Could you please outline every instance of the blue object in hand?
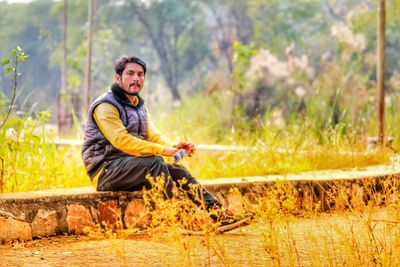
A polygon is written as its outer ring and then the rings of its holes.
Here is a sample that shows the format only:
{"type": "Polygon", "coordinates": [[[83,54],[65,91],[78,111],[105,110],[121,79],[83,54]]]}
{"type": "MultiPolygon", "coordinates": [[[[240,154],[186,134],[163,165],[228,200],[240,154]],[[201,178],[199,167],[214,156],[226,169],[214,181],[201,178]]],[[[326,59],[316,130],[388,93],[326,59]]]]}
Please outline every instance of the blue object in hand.
{"type": "Polygon", "coordinates": [[[174,157],[174,161],[175,163],[181,160],[182,160],[183,157],[188,155],[187,154],[187,153],[185,149],[180,149],[179,151],[175,153],[173,157],[174,157]]]}

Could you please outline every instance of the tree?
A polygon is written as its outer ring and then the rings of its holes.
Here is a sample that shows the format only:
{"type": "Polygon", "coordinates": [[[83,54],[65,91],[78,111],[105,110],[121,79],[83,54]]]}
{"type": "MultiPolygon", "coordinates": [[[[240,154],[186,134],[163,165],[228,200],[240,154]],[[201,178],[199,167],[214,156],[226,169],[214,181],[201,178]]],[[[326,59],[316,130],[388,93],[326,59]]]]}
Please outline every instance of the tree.
{"type": "MultiPolygon", "coordinates": [[[[29,56],[25,54],[25,52],[19,47],[16,48],[18,49],[14,49],[9,53],[12,57],[12,59],[7,58],[1,59],[1,63],[5,68],[5,74],[7,75],[11,73],[12,75],[13,84],[11,90],[12,90],[12,94],[10,102],[6,111],[4,119],[0,123],[0,130],[2,130],[11,114],[13,107],[17,91],[18,80],[18,76],[20,75],[18,67],[20,63],[24,62],[29,56]]],[[[3,177],[4,169],[4,160],[1,154],[0,157],[0,193],[3,193],[3,189],[4,181],[3,177]]],[[[0,97],[0,105],[2,105],[2,100],[0,97]]],[[[1,115],[4,112],[0,112],[1,115]]],[[[6,144],[1,144],[4,145],[6,144]]]]}
{"type": "Polygon", "coordinates": [[[134,21],[127,22],[125,27],[136,30],[134,38],[140,39],[140,35],[146,34],[159,60],[159,69],[165,80],[175,101],[181,102],[181,95],[178,89],[180,83],[185,77],[192,70],[209,55],[206,34],[203,27],[203,19],[201,11],[195,2],[188,1],[183,3],[179,0],[166,0],[164,1],[149,1],[145,2],[139,1],[132,1],[124,10],[131,14],[135,14],[138,21],[143,28],[138,30],[134,21]]]}
{"type": "Polygon", "coordinates": [[[248,6],[247,1],[238,1],[232,0],[221,2],[204,0],[203,3],[206,11],[209,11],[214,19],[213,23],[209,25],[212,38],[212,41],[216,42],[218,48],[218,52],[225,60],[228,66],[229,74],[232,74],[234,70],[233,57],[233,44],[236,42],[247,45],[252,40],[253,36],[252,21],[248,14],[248,6]]]}
{"type": "Polygon", "coordinates": [[[283,54],[286,48],[292,44],[296,44],[296,49],[305,52],[311,51],[318,54],[325,52],[330,38],[329,33],[329,29],[332,19],[328,16],[323,7],[320,0],[309,0],[287,1],[273,0],[267,1],[253,0],[249,0],[249,16],[253,19],[252,23],[253,27],[254,35],[253,41],[259,46],[266,48],[277,54],[283,54]]]}
{"type": "Polygon", "coordinates": [[[67,56],[68,52],[67,45],[67,39],[68,19],[68,2],[69,1],[65,0],[63,2],[64,7],[63,10],[63,28],[62,26],[63,34],[63,51],[62,56],[61,75],[61,89],[63,90],[67,89],[67,56]]]}
{"type": "MultiPolygon", "coordinates": [[[[60,40],[59,25],[54,17],[48,15],[54,2],[50,1],[34,1],[28,4],[14,4],[0,3],[0,25],[1,29],[0,36],[2,43],[0,47],[0,55],[5,55],[10,50],[18,44],[24,47],[25,52],[30,55],[30,61],[21,66],[21,70],[25,75],[24,81],[20,85],[19,95],[17,95],[16,103],[20,105],[19,109],[27,108],[28,104],[41,103],[38,108],[50,107],[51,102],[44,103],[42,99],[55,99],[57,92],[53,88],[59,88],[59,75],[52,75],[53,70],[49,63],[49,58],[52,48],[50,40],[60,40]],[[21,107],[25,102],[25,107],[21,107]]],[[[7,87],[5,86],[3,93],[9,94],[7,87]]],[[[7,81],[2,73],[0,80],[7,81]]]]}

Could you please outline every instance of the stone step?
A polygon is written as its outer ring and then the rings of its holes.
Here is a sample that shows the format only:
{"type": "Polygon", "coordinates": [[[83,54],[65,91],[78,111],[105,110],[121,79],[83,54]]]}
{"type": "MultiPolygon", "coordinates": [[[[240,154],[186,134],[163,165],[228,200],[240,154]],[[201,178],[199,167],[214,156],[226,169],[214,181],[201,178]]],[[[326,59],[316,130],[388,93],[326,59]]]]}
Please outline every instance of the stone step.
{"type": "MultiPolygon", "coordinates": [[[[96,230],[100,225],[113,226],[117,225],[124,228],[135,228],[148,223],[148,217],[145,213],[143,196],[141,192],[97,192],[91,187],[36,191],[30,192],[0,194],[0,241],[5,242],[68,234],[84,234],[87,229],[96,230]]],[[[234,178],[224,178],[199,181],[217,197],[226,208],[243,211],[273,195],[280,201],[286,201],[287,197],[292,197],[296,209],[325,211],[334,208],[346,207],[350,203],[361,202],[372,198],[371,193],[375,199],[393,181],[400,176],[400,164],[395,160],[392,164],[347,170],[316,171],[295,174],[234,178]],[[273,193],[278,188],[286,188],[286,197],[273,193]]]]}

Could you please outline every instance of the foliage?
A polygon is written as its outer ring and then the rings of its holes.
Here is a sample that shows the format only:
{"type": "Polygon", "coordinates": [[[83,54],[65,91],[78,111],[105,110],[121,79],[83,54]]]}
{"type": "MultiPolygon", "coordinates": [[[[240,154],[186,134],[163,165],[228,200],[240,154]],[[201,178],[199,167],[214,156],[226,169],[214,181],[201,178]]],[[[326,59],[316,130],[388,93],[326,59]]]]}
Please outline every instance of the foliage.
{"type": "MultiPolygon", "coordinates": [[[[143,57],[148,64],[147,87],[143,92],[150,108],[161,112],[152,113],[162,131],[175,140],[185,139],[200,143],[240,144],[253,147],[257,152],[236,153],[196,158],[189,164],[198,177],[233,176],[279,173],[325,168],[338,168],[386,162],[389,156],[388,151],[380,151],[374,155],[364,156],[366,137],[374,134],[376,121],[374,114],[375,68],[375,5],[369,1],[361,5],[357,2],[303,0],[296,4],[285,1],[228,1],[223,3],[205,0],[185,2],[170,0],[166,1],[97,1],[93,67],[94,87],[92,93],[94,97],[106,90],[112,81],[112,60],[123,54],[134,54],[143,57]],[[175,86],[183,101],[180,109],[172,105],[163,87],[175,86]],[[343,155],[343,151],[357,152],[359,159],[353,160],[343,155]],[[274,154],[271,149],[282,149],[296,153],[274,154]],[[318,157],[326,154],[329,159],[324,162],[319,162],[318,157]],[[297,151],[308,151],[305,157],[297,151]]],[[[31,92],[24,99],[16,98],[26,115],[22,118],[11,118],[12,124],[22,125],[24,120],[37,121],[35,101],[40,97],[47,99],[39,105],[41,110],[55,111],[55,98],[59,89],[59,68],[61,48],[60,19],[64,7],[62,2],[44,0],[23,4],[0,3],[0,23],[4,29],[0,34],[6,44],[0,48],[1,55],[11,43],[29,43],[30,60],[21,67],[26,76],[19,92],[22,96],[28,83],[31,92]],[[12,29],[6,25],[16,25],[12,29]]],[[[80,0],[69,1],[68,56],[68,90],[81,92],[86,53],[87,2],[80,0]]],[[[397,72],[398,55],[393,52],[398,40],[398,20],[395,14],[399,7],[398,0],[388,2],[388,47],[389,59],[387,75],[387,134],[394,136],[394,147],[400,145],[400,131],[396,123],[399,119],[397,102],[400,76],[397,72]]],[[[10,96],[5,73],[0,73],[2,99],[10,96]]],[[[81,179],[78,183],[87,184],[83,169],[79,167],[81,179]]],[[[79,166],[79,153],[71,158],[79,166]]],[[[8,142],[3,128],[2,133],[4,144],[8,142]]],[[[46,123],[55,121],[56,116],[52,116],[46,123]]],[[[25,144],[23,140],[18,139],[18,143],[25,144]]]]}
{"type": "MultiPolygon", "coordinates": [[[[28,57],[23,50],[19,47],[17,47],[17,49],[12,50],[9,54],[14,57],[14,61],[13,59],[14,64],[12,66],[8,66],[11,62],[10,58],[6,58],[2,60],[2,65],[5,66],[5,73],[8,74],[12,73],[13,81],[14,81],[12,89],[12,96],[10,101],[8,111],[7,109],[5,117],[1,123],[0,128],[1,130],[6,123],[11,113],[14,103],[17,91],[17,81],[18,77],[20,74],[18,71],[18,65],[26,60],[28,57]]],[[[1,104],[3,101],[0,102],[1,104]]]]}
{"type": "MultiPolygon", "coordinates": [[[[220,110],[221,105],[229,105],[229,95],[217,95],[221,92],[215,92],[212,96],[199,95],[184,104],[179,111],[169,114],[162,118],[156,123],[161,131],[172,137],[174,141],[185,140],[190,140],[196,143],[222,143],[228,145],[238,145],[247,146],[251,148],[220,152],[214,152],[199,150],[193,158],[185,158],[182,162],[198,179],[209,179],[221,177],[239,177],[294,173],[314,170],[351,168],[386,163],[390,160],[390,151],[382,150],[366,151],[364,137],[356,134],[351,135],[345,134],[338,128],[330,128],[318,133],[307,121],[300,125],[296,123],[289,125],[283,130],[274,126],[268,126],[261,131],[258,136],[244,131],[235,131],[230,128],[231,117],[229,113],[225,113],[220,110]]],[[[34,117],[30,116],[25,118],[12,120],[9,125],[9,131],[1,130],[0,141],[4,145],[1,151],[1,156],[5,159],[4,178],[6,192],[13,192],[80,186],[88,186],[89,182],[81,160],[79,147],[62,147],[54,145],[54,133],[45,130],[45,125],[51,113],[41,112],[34,117]]]]}
{"type": "MultiPolygon", "coordinates": [[[[0,125],[0,158],[1,162],[0,177],[0,192],[10,192],[36,190],[50,187],[69,186],[77,185],[74,181],[74,177],[82,174],[83,170],[80,159],[74,157],[70,157],[69,153],[78,153],[70,148],[65,150],[56,148],[54,142],[54,133],[47,133],[45,124],[49,121],[51,114],[47,111],[37,112],[34,118],[30,113],[24,117],[21,118],[11,113],[13,106],[17,90],[17,81],[19,74],[19,64],[24,62],[29,57],[19,46],[9,53],[14,59],[5,58],[2,61],[6,74],[12,74],[13,86],[13,94],[10,101],[1,101],[1,106],[9,107],[6,111],[1,110],[0,114],[5,116],[0,125]],[[70,158],[70,162],[62,158],[70,158]]],[[[83,183],[79,181],[80,186],[83,183]]]]}
{"type": "MultiPolygon", "coordinates": [[[[10,58],[6,58],[2,60],[2,64],[5,68],[5,74],[9,74],[12,73],[13,86],[12,87],[12,94],[11,99],[9,104],[8,102],[8,109],[4,112],[0,111],[1,116],[5,112],[5,116],[1,123],[0,127],[0,131],[7,128],[5,126],[11,114],[15,100],[17,92],[17,79],[20,74],[18,71],[18,65],[26,60],[28,57],[23,50],[19,47],[16,49],[12,50],[9,54],[14,57],[13,61],[14,65],[8,66],[11,62],[10,58]]],[[[0,153],[1,168],[0,171],[0,192],[3,192],[4,178],[4,159],[0,153]]],[[[3,96],[0,100],[0,106],[4,106],[7,107],[7,101],[3,96]]]]}
{"type": "MultiPolygon", "coordinates": [[[[162,132],[166,132],[174,141],[185,140],[190,140],[196,143],[207,143],[211,144],[220,143],[233,147],[231,151],[222,152],[200,151],[192,158],[187,158],[182,162],[200,179],[204,179],[220,177],[238,177],[293,173],[316,170],[351,168],[355,166],[360,167],[386,163],[390,161],[391,151],[387,149],[368,151],[366,144],[366,137],[358,132],[344,129],[346,125],[342,122],[333,127],[328,125],[319,128],[314,125],[315,121],[311,118],[305,119],[300,125],[297,120],[291,121],[283,129],[267,121],[257,135],[253,131],[250,135],[248,128],[242,129],[231,129],[231,113],[220,112],[221,103],[230,104],[229,95],[214,94],[210,96],[200,95],[188,102],[177,112],[164,116],[156,123],[162,132]],[[204,109],[208,112],[197,112],[204,109]],[[193,130],[193,125],[197,126],[193,130]]],[[[249,127],[247,123],[242,127],[249,127]]],[[[228,106],[223,110],[229,110],[228,106]]]]}
{"type": "MultiPolygon", "coordinates": [[[[97,1],[93,68],[94,86],[92,93],[94,97],[106,90],[112,81],[112,66],[114,59],[123,54],[133,53],[142,57],[149,63],[149,81],[152,89],[147,93],[164,109],[174,101],[165,101],[165,92],[157,94],[154,87],[172,87],[176,89],[175,96],[189,96],[206,88],[208,77],[218,76],[222,73],[232,79],[234,85],[219,88],[224,91],[236,87],[260,96],[259,104],[251,96],[247,102],[240,100],[243,106],[234,117],[245,115],[252,117],[256,116],[257,126],[249,129],[255,131],[261,129],[259,123],[264,116],[283,116],[285,121],[297,119],[299,113],[304,113],[305,107],[311,110],[319,105],[314,114],[307,111],[309,116],[316,116],[316,126],[323,127],[338,123],[338,119],[348,124],[347,128],[361,127],[361,131],[373,134],[374,125],[373,98],[375,63],[374,55],[376,44],[376,4],[371,1],[328,1],[304,0],[294,3],[287,1],[231,1],[219,2],[204,0],[185,2],[172,0],[164,1],[97,1]],[[268,58],[275,58],[277,63],[288,64],[290,60],[306,59],[315,74],[306,76],[300,71],[293,71],[277,80],[270,82],[270,75],[258,80],[243,74],[245,70],[237,65],[233,69],[233,50],[240,43],[262,53],[268,51],[268,58]],[[365,49],[358,50],[353,47],[357,40],[343,40],[333,34],[334,29],[348,31],[355,36],[362,35],[365,40],[365,49]],[[299,97],[296,90],[305,91],[306,97],[299,97]],[[359,117],[355,115],[357,110],[362,110],[365,116],[359,117]],[[329,117],[321,118],[322,114],[329,114],[329,117]]],[[[5,43],[0,50],[1,55],[14,43],[27,43],[26,51],[32,56],[30,62],[23,67],[27,77],[21,87],[22,92],[28,83],[30,92],[34,92],[26,102],[31,105],[39,99],[49,99],[38,103],[39,108],[55,110],[55,98],[59,89],[59,65],[61,57],[61,17],[64,3],[45,0],[22,4],[10,4],[3,2],[0,6],[2,31],[1,36],[5,43]],[[12,29],[6,25],[15,25],[12,29]]],[[[68,1],[69,10],[68,33],[68,73],[69,89],[78,92],[82,90],[86,51],[87,2],[80,0],[68,1]]],[[[396,15],[400,5],[398,0],[387,2],[387,80],[388,96],[394,104],[399,86],[398,63],[398,19],[396,15]]],[[[389,124],[390,135],[398,136],[393,127],[389,124]]],[[[0,80],[5,81],[5,76],[1,73],[0,80]]],[[[235,109],[226,112],[235,113],[235,109]]]]}
{"type": "Polygon", "coordinates": [[[169,113],[165,113],[161,116],[156,117],[156,126],[171,139],[175,141],[184,140],[191,140],[197,143],[215,143],[228,142],[233,139],[229,135],[232,117],[230,112],[220,112],[232,109],[231,108],[231,99],[230,95],[226,93],[217,92],[210,95],[199,94],[187,99],[179,109],[174,112],[169,113]],[[208,111],[206,112],[198,112],[201,111],[208,111]]]}
{"type": "MultiPolygon", "coordinates": [[[[56,86],[57,79],[52,76],[57,73],[52,72],[48,62],[52,42],[57,36],[55,29],[57,24],[49,14],[49,9],[54,2],[49,0],[47,1],[32,1],[29,5],[25,4],[9,4],[6,2],[0,2],[0,12],[2,15],[0,18],[0,25],[2,29],[0,36],[2,43],[0,50],[0,56],[3,57],[18,44],[24,44],[24,51],[30,55],[30,61],[21,66],[21,72],[26,73],[25,81],[20,84],[20,91],[26,94],[34,93],[29,100],[30,105],[43,99],[47,99],[54,95],[53,91],[56,86]]],[[[4,85],[8,81],[5,75],[1,72],[0,80],[4,85]]],[[[4,86],[2,90],[6,95],[10,94],[4,86]]],[[[46,103],[51,105],[51,102],[46,103]]]]}
{"type": "Polygon", "coordinates": [[[314,48],[321,53],[321,49],[327,44],[326,36],[326,32],[329,27],[330,20],[323,8],[320,1],[316,0],[303,0],[294,2],[288,1],[281,1],[277,0],[267,1],[253,0],[249,2],[249,12],[253,18],[254,40],[259,46],[269,48],[272,52],[280,54],[283,53],[285,48],[294,43],[300,48],[307,49],[314,48]]]}
{"type": "MultiPolygon", "coordinates": [[[[196,206],[181,194],[176,194],[173,199],[163,200],[163,179],[159,179],[151,189],[143,192],[145,208],[126,225],[128,229],[124,229],[122,216],[117,215],[117,222],[113,225],[102,223],[94,230],[89,231],[89,241],[100,240],[99,247],[109,244],[104,251],[112,256],[107,258],[124,265],[137,264],[138,257],[130,252],[138,247],[145,256],[154,252],[155,248],[170,256],[168,261],[163,254],[152,258],[152,263],[156,262],[186,266],[198,266],[205,263],[209,266],[305,266],[335,266],[339,265],[350,266],[399,266],[400,254],[398,248],[400,241],[399,235],[400,225],[398,194],[399,183],[395,176],[378,180],[365,179],[356,183],[348,181],[340,181],[313,185],[283,181],[270,184],[267,188],[260,186],[259,191],[242,193],[237,188],[220,195],[227,203],[230,209],[235,209],[238,214],[251,213],[255,216],[251,224],[222,235],[218,234],[216,227],[218,223],[211,222],[209,213],[196,206]],[[136,242],[139,237],[141,242],[136,242]]],[[[81,246],[75,246],[70,249],[81,249],[81,246]]],[[[143,257],[142,261],[146,262],[147,258],[143,257]]]]}
{"type": "MultiPolygon", "coordinates": [[[[225,5],[206,0],[186,1],[165,0],[161,1],[98,1],[94,68],[95,94],[108,87],[112,79],[112,60],[122,54],[133,53],[143,56],[149,64],[149,78],[154,86],[162,75],[168,87],[175,87],[177,95],[188,92],[180,108],[169,114],[158,115],[158,126],[171,137],[202,143],[218,143],[243,146],[229,152],[213,154],[199,150],[196,156],[182,161],[198,178],[237,177],[292,173],[312,170],[354,168],[390,162],[391,152],[386,149],[367,151],[366,138],[374,133],[375,48],[376,44],[375,5],[373,1],[319,1],[315,0],[287,1],[227,1],[225,5]],[[229,60],[225,71],[232,83],[228,86],[218,85],[218,90],[203,93],[204,77],[213,75],[224,66],[220,61],[229,60]],[[226,56],[219,58],[225,48],[226,56]],[[230,57],[233,50],[237,57],[230,57]]],[[[62,2],[44,0],[23,4],[0,3],[0,38],[5,41],[0,50],[2,56],[16,43],[24,43],[31,60],[21,68],[26,75],[20,93],[28,86],[34,94],[23,101],[31,104],[24,116],[11,114],[15,93],[6,91],[7,74],[12,73],[15,82],[18,75],[17,63],[25,61],[26,55],[20,48],[13,51],[15,66],[9,58],[2,61],[7,70],[0,74],[2,84],[1,107],[11,103],[0,128],[0,188],[7,192],[13,192],[89,185],[77,147],[57,147],[54,143],[55,133],[47,131],[46,126],[52,116],[49,111],[34,112],[32,103],[46,95],[47,102],[42,105],[52,107],[58,89],[61,35],[59,27],[62,2]]],[[[339,186],[325,192],[330,205],[349,208],[352,212],[345,225],[329,225],[312,223],[305,236],[310,249],[305,251],[296,242],[296,202],[294,189],[285,183],[277,184],[275,191],[261,198],[258,206],[252,206],[262,227],[263,249],[267,264],[286,265],[321,265],[325,264],[382,265],[398,264],[398,182],[383,186],[387,190],[381,198],[387,200],[393,219],[376,221],[374,209],[380,207],[379,199],[356,199],[357,192],[370,192],[371,186],[362,188],[339,186]],[[352,198],[342,197],[342,191],[348,189],[354,193],[352,198]],[[325,232],[322,242],[314,232],[325,232]]],[[[388,56],[387,73],[387,130],[395,139],[395,146],[400,146],[398,91],[400,87],[399,62],[399,0],[388,1],[387,50],[388,56]]],[[[86,52],[85,48],[87,1],[75,0],[70,2],[69,52],[68,59],[70,89],[81,90],[86,52]]],[[[155,218],[155,236],[159,236],[161,222],[176,226],[177,218],[188,203],[165,202],[161,205],[155,218]]],[[[233,264],[215,236],[206,236],[201,243],[207,248],[210,262],[210,250],[226,265],[233,264]]],[[[174,235],[173,240],[181,246],[190,263],[197,248],[174,235]]],[[[311,206],[310,213],[304,212],[302,216],[313,216],[319,207],[311,206]]],[[[203,219],[190,217],[180,221],[187,223],[203,219]]],[[[163,96],[157,105],[167,102],[163,96]]]]}
{"type": "MultiPolygon", "coordinates": [[[[149,2],[137,1],[132,1],[125,6],[123,4],[123,12],[134,13],[136,20],[130,23],[138,23],[140,25],[138,34],[146,35],[149,41],[153,47],[158,59],[160,73],[162,74],[171,93],[174,101],[181,101],[181,97],[178,88],[180,81],[186,78],[187,73],[193,72],[198,65],[205,61],[209,54],[204,26],[200,23],[203,17],[198,6],[195,2],[190,1],[185,4],[181,4],[181,1],[173,0],[167,0],[163,1],[153,1],[149,2]]],[[[131,27],[128,23],[125,27],[131,27]]]]}
{"type": "MultiPolygon", "coordinates": [[[[400,64],[396,57],[397,49],[400,44],[400,34],[398,30],[400,23],[398,16],[400,9],[400,1],[388,1],[386,4],[386,71],[385,75],[388,79],[397,72],[400,67],[400,64]]],[[[377,32],[376,15],[375,11],[377,7],[377,2],[373,2],[369,5],[365,4],[360,4],[353,9],[349,18],[349,24],[351,25],[355,32],[363,33],[366,37],[367,41],[366,54],[374,54],[377,46],[377,32]]],[[[394,89],[399,89],[397,88],[391,88],[391,84],[387,84],[389,88],[389,92],[394,89]]]]}
{"type": "Polygon", "coordinates": [[[234,70],[232,74],[233,86],[233,91],[237,94],[246,89],[245,81],[243,78],[245,75],[246,70],[250,64],[250,60],[253,56],[258,54],[258,51],[254,49],[254,42],[247,45],[242,44],[238,42],[233,43],[234,55],[233,61],[234,65],[234,70]]]}
{"type": "Polygon", "coordinates": [[[46,131],[45,126],[51,116],[48,111],[37,112],[35,117],[16,118],[9,122],[7,130],[3,129],[0,132],[0,141],[2,147],[0,156],[4,159],[4,191],[9,192],[30,191],[34,190],[58,188],[72,187],[89,185],[88,181],[85,176],[84,171],[79,154],[79,148],[74,149],[62,147],[57,147],[54,143],[54,133],[46,131]],[[81,176],[82,179],[76,178],[81,176]]]}

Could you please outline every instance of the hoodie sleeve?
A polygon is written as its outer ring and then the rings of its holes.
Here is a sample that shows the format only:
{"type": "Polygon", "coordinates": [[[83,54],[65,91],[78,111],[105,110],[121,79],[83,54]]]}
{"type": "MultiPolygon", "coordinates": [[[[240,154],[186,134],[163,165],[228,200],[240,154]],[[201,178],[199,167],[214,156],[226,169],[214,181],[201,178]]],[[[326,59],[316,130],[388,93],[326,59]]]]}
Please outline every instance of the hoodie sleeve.
{"type": "Polygon", "coordinates": [[[116,148],[128,154],[136,156],[141,156],[162,155],[164,151],[166,144],[154,142],[150,140],[143,140],[129,134],[127,130],[120,119],[118,109],[111,104],[107,103],[102,103],[97,106],[94,111],[93,114],[94,119],[98,126],[101,131],[111,144],[116,148]]]}

